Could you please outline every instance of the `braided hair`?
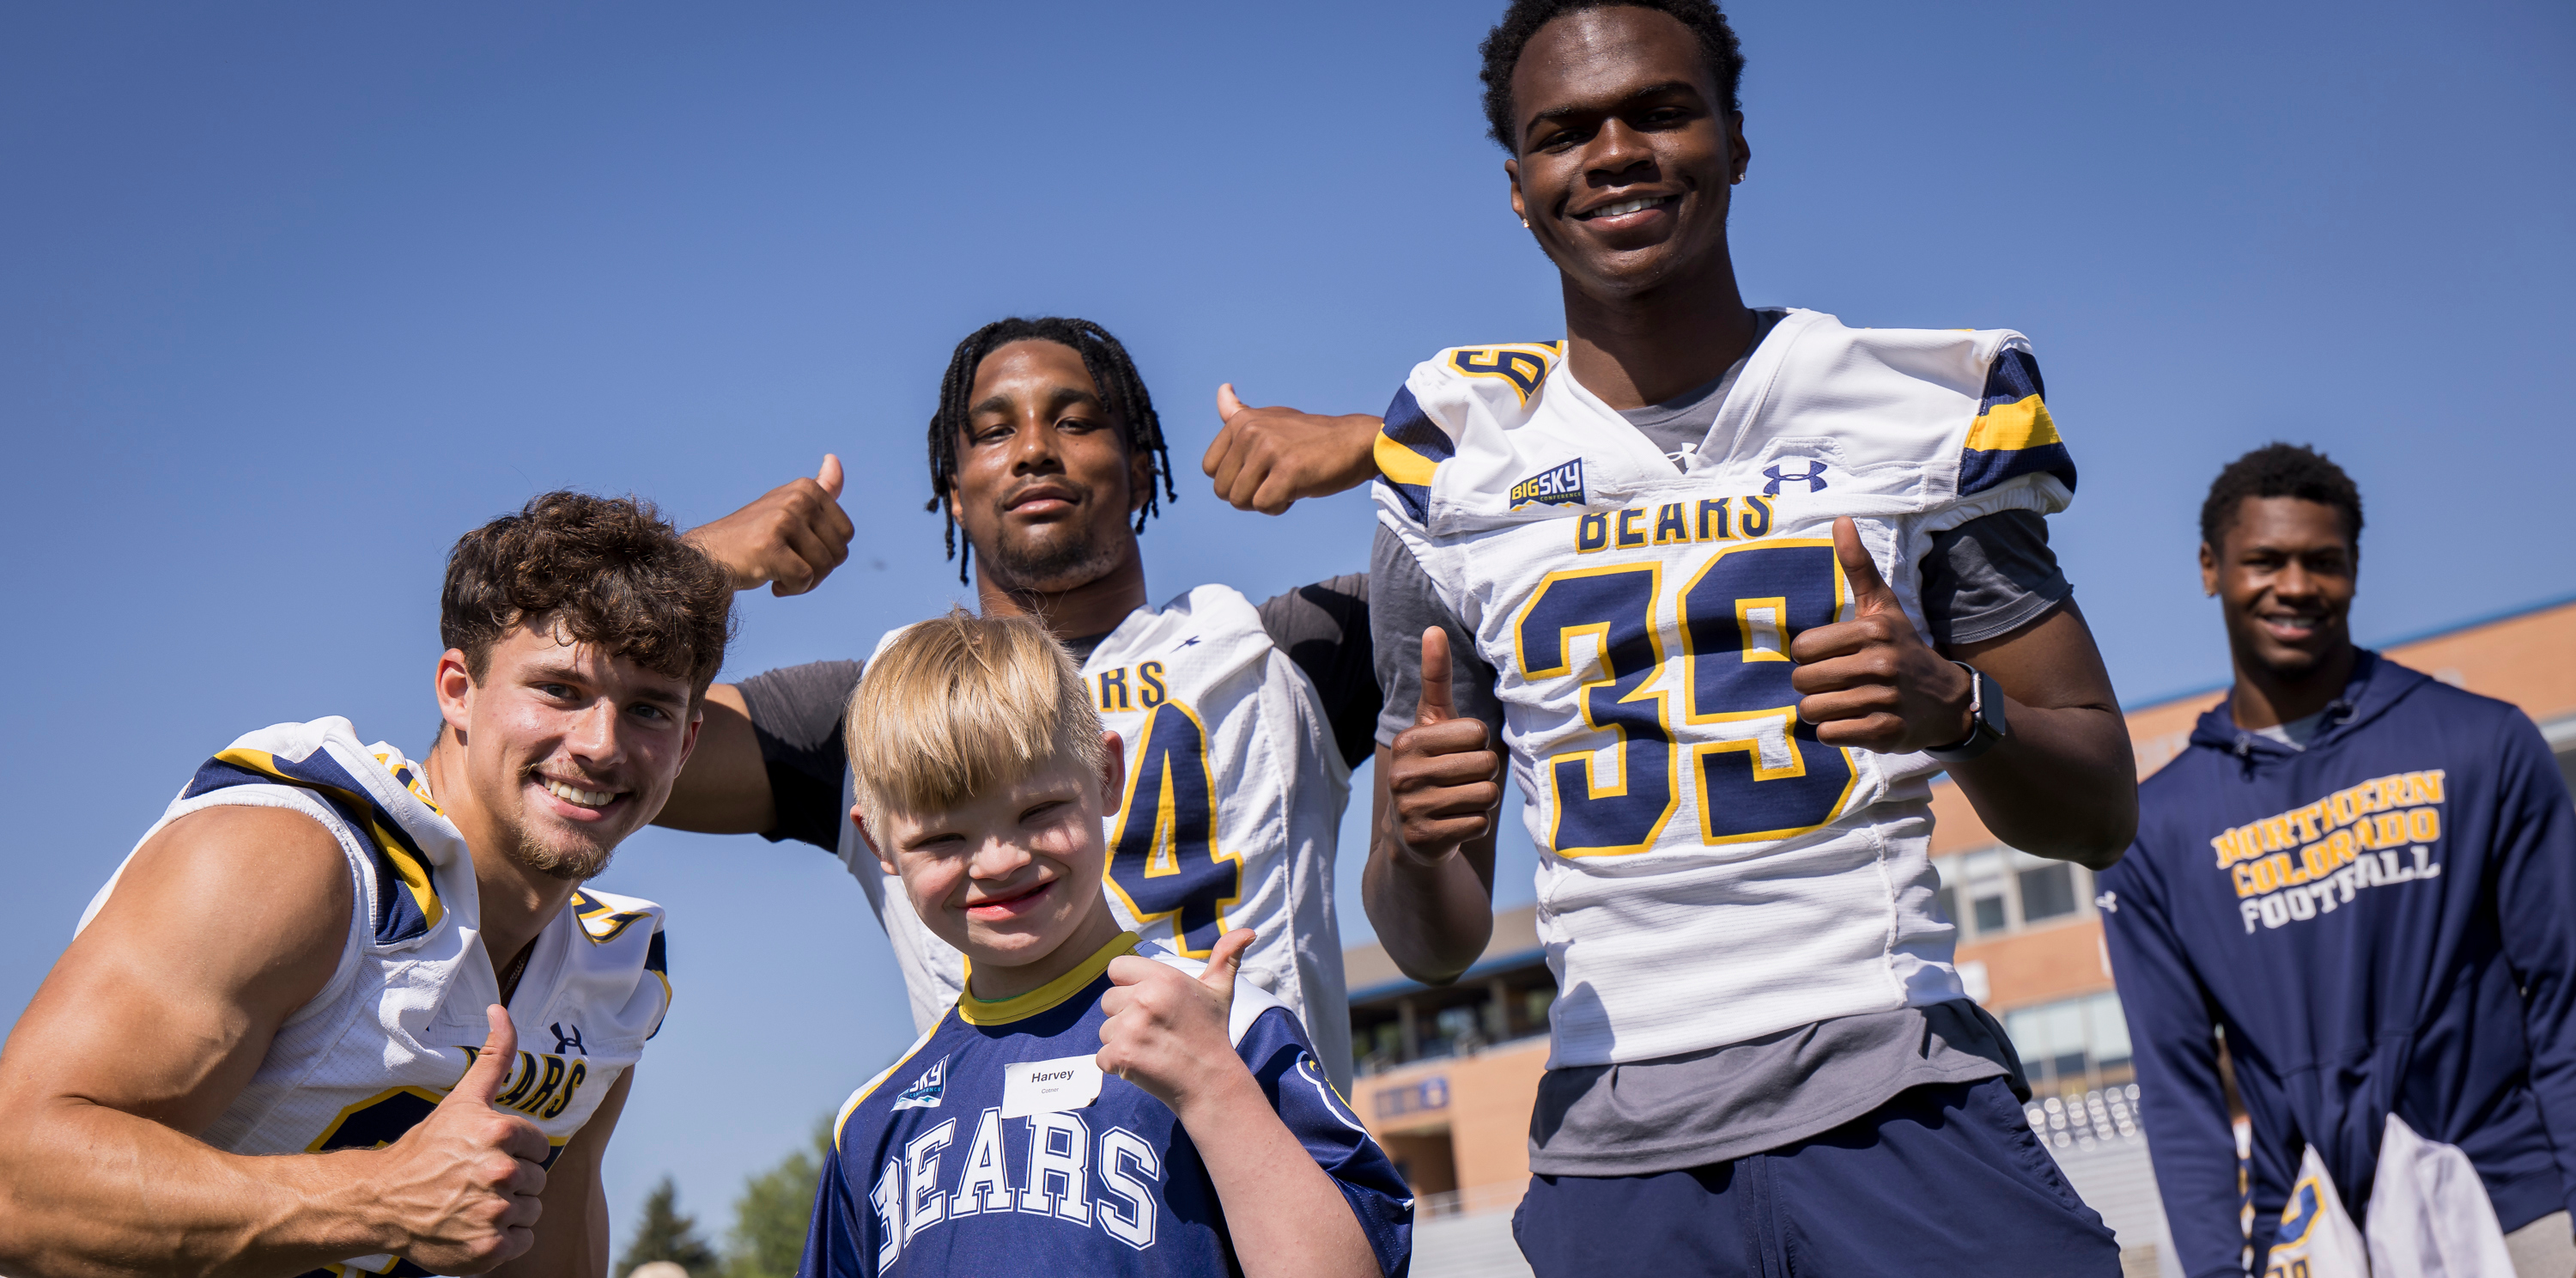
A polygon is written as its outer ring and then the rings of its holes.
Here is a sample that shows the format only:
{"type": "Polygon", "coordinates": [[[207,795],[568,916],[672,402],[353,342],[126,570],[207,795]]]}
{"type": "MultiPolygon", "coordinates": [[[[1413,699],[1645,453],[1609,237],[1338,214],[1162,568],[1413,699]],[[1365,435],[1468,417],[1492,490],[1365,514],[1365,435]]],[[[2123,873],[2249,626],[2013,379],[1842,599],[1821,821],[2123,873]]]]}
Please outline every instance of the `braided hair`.
{"type": "Polygon", "coordinates": [[[1144,503],[1136,514],[1135,531],[1142,533],[1147,519],[1160,511],[1153,477],[1160,476],[1162,495],[1177,500],[1165,441],[1147,389],[1123,345],[1103,327],[1085,319],[1051,316],[1035,318],[1012,317],[984,325],[958,344],[944,376],[938,407],[928,424],[927,445],[933,495],[924,510],[944,511],[947,556],[960,561],[960,582],[966,584],[972,556],[971,542],[961,548],[957,521],[946,500],[958,479],[958,444],[968,422],[971,390],[981,361],[995,349],[1015,341],[1044,339],[1077,352],[1131,452],[1144,451],[1151,458],[1144,503]]]}

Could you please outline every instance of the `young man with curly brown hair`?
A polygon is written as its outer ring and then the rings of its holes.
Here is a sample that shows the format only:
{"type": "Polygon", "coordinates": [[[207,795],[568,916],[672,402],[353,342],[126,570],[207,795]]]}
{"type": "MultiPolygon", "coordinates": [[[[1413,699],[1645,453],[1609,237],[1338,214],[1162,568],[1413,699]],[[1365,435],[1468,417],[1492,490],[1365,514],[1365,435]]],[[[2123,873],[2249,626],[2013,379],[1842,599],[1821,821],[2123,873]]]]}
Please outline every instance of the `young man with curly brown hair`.
{"type": "Polygon", "coordinates": [[[0,1270],[22,1276],[160,1274],[605,1274],[609,1259],[600,1162],[645,1044],[669,1004],[660,907],[582,888],[661,806],[696,740],[702,702],[729,641],[731,589],[724,572],[644,503],[555,492],[461,538],[448,559],[434,689],[443,723],[425,760],[361,739],[346,718],[279,724],[244,735],[201,766],[91,904],[79,931],[0,1050],[0,1270]]]}

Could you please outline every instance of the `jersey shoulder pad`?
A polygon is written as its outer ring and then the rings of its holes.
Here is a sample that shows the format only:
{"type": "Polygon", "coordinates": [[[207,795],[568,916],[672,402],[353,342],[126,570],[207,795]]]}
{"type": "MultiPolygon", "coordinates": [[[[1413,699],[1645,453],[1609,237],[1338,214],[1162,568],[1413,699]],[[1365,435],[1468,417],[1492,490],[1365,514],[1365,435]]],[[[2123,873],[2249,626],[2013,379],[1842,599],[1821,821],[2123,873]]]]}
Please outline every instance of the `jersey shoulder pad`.
{"type": "Polygon", "coordinates": [[[2078,481],[2075,465],[2046,405],[2041,374],[2027,342],[2016,333],[2000,345],[1988,363],[1978,409],[1963,446],[1958,481],[1958,494],[1965,496],[1990,489],[2023,475],[2038,473],[2053,474],[2071,495],[2078,481]]]}
{"type": "Polygon", "coordinates": [[[1388,409],[1374,450],[1381,478],[1399,506],[1420,524],[1427,516],[1430,485],[1438,466],[1454,457],[1472,415],[1480,411],[1497,422],[1512,423],[1524,417],[1562,355],[1562,344],[1550,342],[1449,348],[1416,366],[1388,409]]]}
{"type": "Polygon", "coordinates": [[[1951,482],[1933,484],[1934,493],[1946,487],[1951,498],[1968,497],[2033,473],[2053,474],[2067,491],[2047,504],[2058,506],[2073,489],[2073,467],[2045,407],[2037,369],[2027,339],[2014,330],[1853,328],[1818,313],[1798,327],[1766,419],[1775,435],[1832,437],[1853,472],[1886,465],[1918,466],[1951,482]]]}
{"type": "Polygon", "coordinates": [[[173,804],[173,808],[241,787],[274,786],[297,790],[329,808],[370,850],[375,941],[380,946],[402,945],[425,936],[445,918],[446,908],[436,880],[440,868],[471,863],[460,855],[462,845],[406,761],[389,746],[362,747],[349,720],[335,716],[304,723],[282,723],[245,734],[198,768],[173,804]]]}
{"type": "Polygon", "coordinates": [[[1193,618],[1220,619],[1237,623],[1250,616],[1252,625],[1258,628],[1258,614],[1252,602],[1234,587],[1218,583],[1207,583],[1192,588],[1168,601],[1156,610],[1159,616],[1181,615],[1193,618]]]}
{"type": "Polygon", "coordinates": [[[659,905],[642,899],[586,888],[579,888],[568,906],[586,937],[595,945],[604,945],[616,940],[632,929],[640,927],[647,933],[658,934],[663,928],[664,910],[659,905]]]}

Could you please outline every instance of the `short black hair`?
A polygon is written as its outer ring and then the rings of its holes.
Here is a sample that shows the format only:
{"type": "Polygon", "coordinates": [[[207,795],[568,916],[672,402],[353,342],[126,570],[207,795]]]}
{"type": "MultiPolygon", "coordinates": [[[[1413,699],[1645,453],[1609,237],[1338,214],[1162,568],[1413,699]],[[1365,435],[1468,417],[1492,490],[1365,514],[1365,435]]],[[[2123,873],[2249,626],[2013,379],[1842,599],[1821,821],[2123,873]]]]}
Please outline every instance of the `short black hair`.
{"type": "Polygon", "coordinates": [[[2277,441],[2248,452],[2227,465],[2213,481],[2201,511],[2201,539],[2215,551],[2227,530],[2235,523],[2244,500],[2251,498],[2292,497],[2333,507],[2341,514],[2348,543],[2356,553],[2363,524],[2362,502],[2358,487],[2345,471],[2323,454],[2308,446],[2277,441]]]}
{"type": "Polygon", "coordinates": [[[957,345],[943,380],[938,406],[928,425],[927,444],[933,495],[924,510],[944,511],[947,557],[960,559],[960,582],[967,582],[972,555],[971,542],[961,550],[954,513],[946,510],[946,500],[957,479],[958,444],[967,424],[973,383],[982,359],[1002,345],[1021,340],[1048,340],[1078,353],[1130,450],[1148,453],[1151,459],[1144,504],[1136,515],[1135,531],[1142,533],[1147,519],[1160,511],[1153,478],[1160,476],[1163,495],[1178,500],[1164,438],[1150,396],[1132,359],[1121,343],[1103,327],[1086,319],[1048,316],[1008,318],[982,326],[957,345]]]}
{"type": "Polygon", "coordinates": [[[1509,153],[1519,154],[1511,79],[1527,43],[1551,20],[1577,12],[1614,7],[1633,7],[1664,13],[1679,21],[1696,35],[1727,112],[1740,113],[1740,84],[1744,61],[1738,39],[1721,10],[1712,0],[1515,0],[1480,46],[1483,105],[1492,138],[1509,153]]]}

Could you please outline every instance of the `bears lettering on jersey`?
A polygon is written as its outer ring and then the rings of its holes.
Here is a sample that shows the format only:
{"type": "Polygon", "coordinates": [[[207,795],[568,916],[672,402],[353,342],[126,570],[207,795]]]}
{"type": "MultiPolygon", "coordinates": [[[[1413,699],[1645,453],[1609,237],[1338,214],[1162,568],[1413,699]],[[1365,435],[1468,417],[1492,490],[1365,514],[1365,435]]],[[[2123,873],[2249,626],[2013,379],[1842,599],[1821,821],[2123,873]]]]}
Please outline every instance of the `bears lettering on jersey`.
{"type": "MultiPolygon", "coordinates": [[[[1108,963],[1133,952],[1198,975],[1204,968],[1124,933],[1048,986],[1000,1003],[963,998],[911,1051],[856,1092],[840,1113],[801,1276],[835,1278],[893,1272],[983,1274],[1041,1267],[1055,1272],[1190,1276],[1231,1271],[1221,1207],[1194,1142],[1168,1107],[1126,1080],[1083,1069],[1099,1048],[1108,963]]],[[[1280,1121],[1321,1168],[1336,1179],[1385,1273],[1401,1272],[1410,1253],[1411,1197],[1392,1164],[1327,1081],[1297,1020],[1280,1001],[1239,977],[1228,1028],[1237,1055],[1263,1089],[1280,1121]]]]}
{"type": "Polygon", "coordinates": [[[1143,1251],[1155,1243],[1162,1162],[1149,1139],[1123,1126],[1109,1125],[1094,1136],[1080,1111],[1049,1112],[1004,1121],[999,1106],[987,1106],[974,1119],[948,1118],[912,1138],[880,1167],[868,1198],[878,1217],[880,1268],[891,1267],[904,1247],[929,1230],[956,1226],[974,1216],[1017,1212],[1096,1230],[1128,1247],[1143,1251]]]}

